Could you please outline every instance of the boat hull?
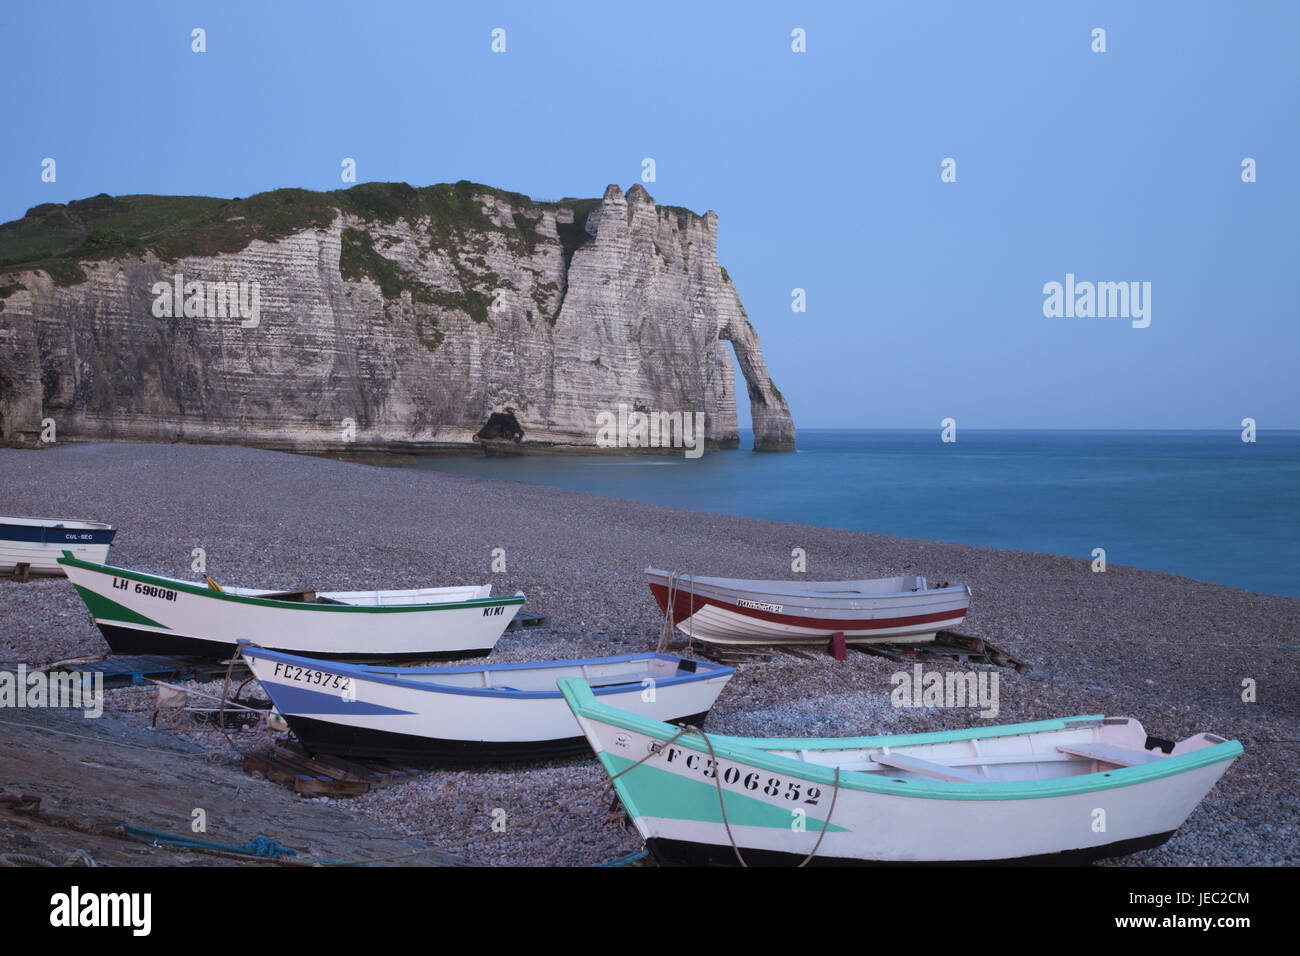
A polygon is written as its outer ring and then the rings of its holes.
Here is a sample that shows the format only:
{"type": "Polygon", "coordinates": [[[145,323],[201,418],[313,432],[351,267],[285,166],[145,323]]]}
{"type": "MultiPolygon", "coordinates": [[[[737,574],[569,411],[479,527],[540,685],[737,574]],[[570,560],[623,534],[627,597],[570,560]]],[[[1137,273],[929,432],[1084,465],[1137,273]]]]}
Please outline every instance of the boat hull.
{"type": "Polygon", "coordinates": [[[117,529],[98,522],[0,518],[0,574],[14,572],[19,565],[27,564],[32,575],[64,576],[64,570],[57,562],[66,550],[81,560],[103,563],[106,559],[117,529]]]}
{"type": "Polygon", "coordinates": [[[1112,730],[1101,718],[1084,718],[910,737],[879,738],[856,754],[823,756],[825,741],[785,741],[757,741],[687,734],[674,738],[680,729],[617,713],[584,694],[581,682],[562,681],[560,686],[639,832],[662,862],[737,865],[733,839],[746,863],[800,863],[816,849],[814,860],[829,863],[933,864],[1074,863],[1132,852],[1165,842],[1182,824],[1242,750],[1238,743],[1208,737],[1179,744],[1167,759],[1144,750],[1141,765],[1080,771],[1080,760],[1056,748],[1093,746],[1112,730]],[[960,774],[960,752],[969,766],[983,762],[989,776],[968,782],[938,778],[871,763],[871,752],[897,762],[918,751],[944,756],[960,774]],[[875,767],[884,774],[835,769],[836,761],[875,767]],[[1026,762],[1034,765],[1029,778],[1016,778],[1026,762]],[[725,822],[720,809],[719,785],[727,814],[725,822]]]}
{"type": "Polygon", "coordinates": [[[618,700],[619,706],[667,720],[701,723],[734,671],[725,666],[653,654],[528,664],[390,670],[333,663],[244,646],[241,653],[268,696],[307,750],[337,756],[454,763],[555,758],[586,753],[591,750],[554,683],[559,676],[602,673],[614,683],[597,689],[603,699],[618,700]],[[660,672],[653,680],[640,667],[642,660],[658,665],[660,672]],[[524,691],[520,687],[551,688],[524,691]]]}
{"type": "MultiPolygon", "coordinates": [[[[97,621],[96,626],[114,654],[125,655],[156,655],[215,659],[229,657],[235,650],[234,643],[134,628],[97,621]]],[[[337,661],[366,661],[370,660],[403,661],[456,660],[489,656],[492,647],[477,648],[435,651],[427,650],[396,652],[364,651],[353,649],[336,652],[313,652],[323,659],[337,661]]]]}
{"type": "Polygon", "coordinates": [[[918,643],[932,641],[940,630],[956,628],[966,618],[971,594],[963,585],[886,595],[864,595],[853,600],[809,595],[764,593],[742,585],[758,582],[735,582],[735,586],[718,583],[721,579],[695,579],[679,576],[674,583],[664,572],[646,571],[651,591],[662,612],[668,613],[671,593],[672,615],[677,630],[693,639],[720,645],[768,644],[825,644],[834,633],[843,633],[846,643],[918,643]]]}
{"type": "MultiPolygon", "coordinates": [[[[1004,858],[984,860],[940,860],[922,861],[872,860],[816,855],[806,865],[823,867],[880,866],[1081,866],[1103,859],[1128,855],[1161,846],[1174,836],[1177,831],[1172,831],[1118,841],[1095,847],[1015,858],[1004,858]]],[[[659,866],[678,866],[701,867],[721,866],[734,867],[739,865],[731,845],[709,845],[662,838],[648,838],[645,845],[659,866]]],[[[742,853],[746,867],[788,867],[802,865],[808,853],[744,848],[742,853]]]]}
{"type": "MultiPolygon", "coordinates": [[[[453,764],[561,759],[591,753],[586,737],[580,735],[543,740],[521,741],[482,741],[459,738],[439,738],[346,725],[311,717],[283,714],[284,719],[308,753],[354,758],[453,764]]],[[[707,719],[708,711],[672,718],[681,722],[698,725],[707,719]]]]}
{"type": "Polygon", "coordinates": [[[232,654],[240,640],[254,641],[265,647],[324,658],[367,660],[415,660],[479,656],[489,653],[524,602],[523,595],[436,604],[373,606],[311,603],[246,597],[158,576],[63,558],[61,564],[114,653],[223,657],[232,654]]]}

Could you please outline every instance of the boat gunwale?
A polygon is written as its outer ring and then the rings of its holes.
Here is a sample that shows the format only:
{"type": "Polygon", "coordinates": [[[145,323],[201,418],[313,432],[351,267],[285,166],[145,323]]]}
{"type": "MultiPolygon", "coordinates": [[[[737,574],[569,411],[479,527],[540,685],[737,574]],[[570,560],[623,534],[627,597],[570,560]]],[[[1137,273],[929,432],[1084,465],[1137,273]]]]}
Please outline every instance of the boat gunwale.
{"type": "MultiPolygon", "coordinates": [[[[569,665],[586,665],[655,659],[678,661],[693,659],[652,652],[597,658],[584,658],[548,661],[507,663],[489,666],[459,665],[446,667],[402,668],[328,661],[264,648],[241,641],[239,645],[241,655],[303,666],[307,669],[353,677],[375,683],[434,693],[448,693],[469,696],[556,700],[562,697],[560,689],[540,691],[511,689],[496,687],[464,687],[389,676],[395,670],[425,674],[533,670],[569,665]]],[[[721,677],[730,678],[735,672],[733,667],[704,661],[693,661],[697,666],[696,671],[653,680],[656,689],[703,682],[721,677]]],[[[636,681],[589,688],[597,696],[626,692],[629,685],[648,678],[640,678],[636,681]]]]}
{"type": "Polygon", "coordinates": [[[206,586],[157,575],[82,560],[65,551],[63,557],[57,558],[57,564],[74,567],[94,573],[123,578],[183,592],[195,596],[276,609],[288,609],[304,611],[379,613],[404,613],[515,605],[524,605],[526,598],[522,591],[510,596],[480,598],[457,602],[398,605],[376,605],[326,604],[252,597],[214,590],[206,586]]]}
{"type": "MultiPolygon", "coordinates": [[[[793,598],[834,601],[857,601],[911,597],[922,595],[970,594],[970,587],[963,582],[951,583],[944,587],[927,587],[916,590],[880,592],[815,591],[797,587],[801,582],[795,581],[723,578],[664,571],[658,568],[648,567],[643,571],[650,585],[667,585],[675,573],[677,577],[677,593],[693,593],[692,584],[733,594],[753,593],[793,598]],[[789,589],[781,589],[781,585],[789,585],[789,589]]],[[[854,583],[850,581],[816,581],[809,584],[825,584],[854,583]]],[[[886,578],[862,580],[890,580],[886,578]]]]}
{"type": "Polygon", "coordinates": [[[66,528],[68,522],[82,526],[78,528],[69,528],[68,530],[115,531],[119,530],[110,523],[88,519],[76,518],[42,518],[30,516],[5,515],[0,517],[0,528],[9,527],[38,527],[56,530],[61,526],[66,528]],[[33,522],[33,524],[10,524],[10,522],[33,522]]]}
{"type": "MultiPolygon", "coordinates": [[[[1037,781],[951,781],[907,780],[852,770],[839,770],[838,787],[889,796],[952,800],[1004,800],[1043,799],[1072,796],[1147,783],[1225,761],[1233,760],[1244,752],[1239,741],[1226,740],[1219,744],[1137,765],[1037,781]]],[[[800,761],[735,741],[760,738],[731,738],[709,734],[710,747],[703,739],[687,732],[673,742],[697,752],[831,787],[836,786],[836,767],[800,761]]],[[[681,728],[602,704],[581,678],[561,678],[556,683],[575,714],[666,742],[681,728]]],[[[1085,716],[918,735],[934,743],[1069,730],[1069,722],[1101,720],[1099,716],[1085,716]]],[[[619,756],[603,750],[598,755],[610,776],[620,771],[605,760],[619,756]]],[[[833,738],[809,738],[802,747],[785,749],[821,749],[808,744],[830,742],[833,738]]],[[[842,745],[847,741],[881,738],[841,738],[836,749],[863,749],[842,745]]],[[[613,781],[616,787],[627,782],[622,777],[613,781]]],[[[914,744],[877,744],[877,746],[905,746],[914,744]]]]}

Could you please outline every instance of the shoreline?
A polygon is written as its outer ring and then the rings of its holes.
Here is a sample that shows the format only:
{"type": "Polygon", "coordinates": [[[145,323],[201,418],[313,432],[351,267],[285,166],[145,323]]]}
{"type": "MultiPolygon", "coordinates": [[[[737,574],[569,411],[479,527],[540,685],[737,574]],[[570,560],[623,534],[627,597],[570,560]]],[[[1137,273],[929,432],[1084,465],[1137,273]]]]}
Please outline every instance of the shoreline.
{"type": "MultiPolygon", "coordinates": [[[[823,530],[835,530],[878,535],[895,540],[978,548],[1068,559],[1075,557],[1075,552],[1042,549],[1042,541],[1026,542],[1026,547],[953,539],[933,535],[884,532],[845,524],[836,525],[697,508],[655,501],[652,497],[626,497],[598,489],[493,474],[490,463],[478,474],[452,467],[445,470],[429,463],[432,459],[463,463],[466,459],[555,460],[566,462],[681,464],[680,451],[655,448],[606,448],[528,444],[524,452],[502,452],[487,448],[480,442],[466,445],[410,446],[395,444],[365,448],[309,448],[275,444],[231,444],[213,441],[64,440],[56,444],[24,447],[0,443],[0,450],[48,451],[57,448],[98,445],[215,447],[240,448],[385,468],[421,470],[491,481],[503,481],[557,490],[570,490],[640,505],[764,521],[823,530]]],[[[1148,554],[1148,564],[1120,563],[1106,558],[1107,567],[1123,567],[1262,595],[1300,600],[1300,588],[1290,590],[1292,584],[1273,575],[1272,569],[1282,565],[1275,561],[1245,566],[1238,564],[1177,570],[1168,568],[1169,553],[1148,554]],[[1263,578],[1264,588],[1225,581],[1222,577],[1263,578]]],[[[969,433],[989,435],[1094,435],[1115,434],[1176,436],[1182,434],[1205,436],[1224,433],[1224,429],[1067,429],[1037,430],[967,429],[969,433]]],[[[930,435],[929,429],[804,429],[810,439],[827,434],[930,435]]],[[[751,449],[708,445],[705,453],[732,452],[766,459],[772,453],[751,449]]],[[[1300,430],[1275,430],[1278,435],[1300,435],[1300,430]]],[[[753,434],[741,430],[742,442],[753,434]]]]}
{"type": "MultiPolygon", "coordinates": [[[[68,443],[35,455],[0,449],[0,513],[84,515],[119,527],[109,563],[189,578],[192,549],[205,549],[208,572],[222,583],[276,587],[408,587],[491,582],[495,594],[524,590],[527,609],[550,615],[551,628],[508,632],[489,660],[532,660],[635,652],[654,645],[662,619],[640,574],[647,564],[719,576],[790,578],[790,549],[805,548],[808,580],[911,574],[972,585],[972,612],[960,631],[984,638],[1031,664],[1026,676],[995,667],[1001,688],[1000,713],[987,720],[968,708],[892,708],[890,676],[909,667],[866,655],[741,665],[705,726],[719,733],[752,736],[844,736],[983,726],[1088,713],[1136,717],[1154,734],[1181,737],[1204,730],[1240,740],[1246,751],[1170,844],[1118,860],[1127,864],[1300,863],[1300,801],[1292,785],[1299,768],[1300,657],[1293,648],[1300,630],[1300,600],[1112,564],[1099,575],[1082,559],[683,510],[548,486],[222,445],[68,443]],[[492,549],[505,548],[507,571],[490,573],[492,549]],[[1243,678],[1257,682],[1257,703],[1241,701],[1243,678]]],[[[454,842],[498,805],[517,815],[597,779],[595,762],[579,760],[436,772],[413,784],[356,798],[341,808],[376,817],[429,844],[454,842]]],[[[108,652],[68,582],[55,577],[27,584],[0,581],[0,661],[39,663],[108,652]]],[[[507,836],[470,862],[575,864],[610,859],[640,846],[634,832],[603,825],[600,809],[563,816],[564,830],[542,820],[539,832],[507,836]]]]}

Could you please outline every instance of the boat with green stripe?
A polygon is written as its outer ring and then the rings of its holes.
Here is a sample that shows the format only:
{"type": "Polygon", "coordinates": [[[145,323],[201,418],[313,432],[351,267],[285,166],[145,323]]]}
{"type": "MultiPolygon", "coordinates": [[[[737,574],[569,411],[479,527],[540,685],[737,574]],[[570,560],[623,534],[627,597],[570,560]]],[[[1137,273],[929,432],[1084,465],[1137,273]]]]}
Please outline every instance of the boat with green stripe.
{"type": "Polygon", "coordinates": [[[114,653],[222,657],[232,655],[239,640],[248,640],[268,649],[329,659],[365,661],[422,660],[488,655],[525,601],[523,593],[492,598],[490,584],[405,590],[341,591],[292,590],[221,586],[214,581],[194,582],[84,561],[66,551],[59,561],[114,653]]]}
{"type": "Polygon", "coordinates": [[[1149,736],[1137,720],[1094,715],[947,732],[856,738],[739,738],[709,734],[648,719],[602,704],[581,679],[563,678],[557,683],[641,836],[660,863],[706,865],[1079,863],[1156,846],[1170,839],[1242,751],[1241,744],[1205,732],[1177,742],[1149,736]]]}

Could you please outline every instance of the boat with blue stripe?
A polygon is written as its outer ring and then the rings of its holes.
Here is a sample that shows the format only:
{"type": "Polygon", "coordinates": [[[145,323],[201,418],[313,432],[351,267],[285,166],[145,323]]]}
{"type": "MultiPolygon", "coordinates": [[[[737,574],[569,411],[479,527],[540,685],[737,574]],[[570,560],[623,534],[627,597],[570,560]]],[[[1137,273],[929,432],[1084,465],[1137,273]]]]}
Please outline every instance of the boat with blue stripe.
{"type": "Polygon", "coordinates": [[[616,707],[655,720],[702,723],[734,670],[724,665],[655,653],[509,664],[431,667],[397,667],[338,663],[241,644],[241,654],[279,712],[309,752],[339,756],[457,763],[563,757],[590,752],[588,744],[556,685],[561,678],[572,677],[587,681],[594,695],[616,707]]]}
{"type": "Polygon", "coordinates": [[[70,519],[0,516],[0,573],[12,572],[26,564],[30,574],[64,575],[63,568],[56,562],[68,550],[79,559],[104,563],[117,530],[111,524],[83,519],[70,519]]]}

